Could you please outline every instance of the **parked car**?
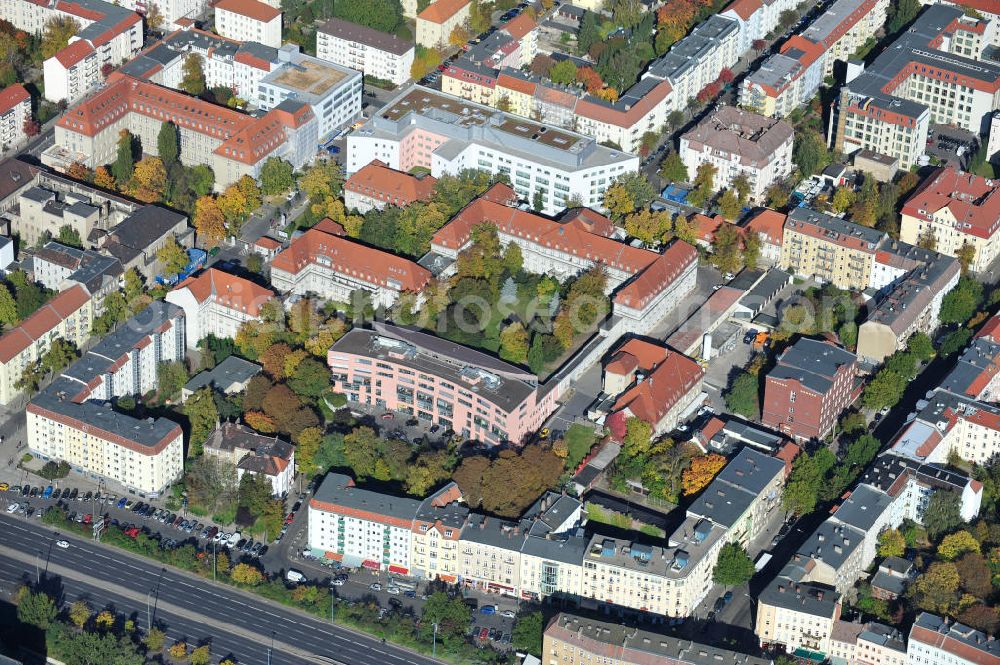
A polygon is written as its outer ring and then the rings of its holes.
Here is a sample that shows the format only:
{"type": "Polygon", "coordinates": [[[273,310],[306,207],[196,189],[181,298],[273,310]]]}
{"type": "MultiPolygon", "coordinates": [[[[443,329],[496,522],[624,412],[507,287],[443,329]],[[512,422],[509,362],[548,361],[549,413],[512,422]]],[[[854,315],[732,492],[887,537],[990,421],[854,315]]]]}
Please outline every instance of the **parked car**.
{"type": "Polygon", "coordinates": [[[8,514],[12,514],[16,512],[19,508],[20,507],[18,503],[13,503],[8,506],[7,511],[8,514]]]}
{"type": "Polygon", "coordinates": [[[506,618],[510,618],[512,619],[516,617],[516,613],[512,610],[505,610],[501,612],[500,611],[500,615],[506,618]]]}
{"type": "Polygon", "coordinates": [[[398,595],[401,593],[401,589],[399,587],[393,586],[389,586],[386,590],[387,593],[391,595],[398,595]]]}
{"type": "Polygon", "coordinates": [[[50,498],[53,492],[53,486],[50,485],[45,488],[41,497],[46,499],[50,498]]]}
{"type": "Polygon", "coordinates": [[[381,584],[376,582],[377,583],[372,583],[369,587],[370,590],[375,591],[380,591],[382,590],[382,586],[381,584]]]}
{"type": "Polygon", "coordinates": [[[62,494],[62,493],[61,489],[57,488],[53,491],[51,498],[55,500],[61,499],[60,498],[62,494]]]}
{"type": "Polygon", "coordinates": [[[126,508],[128,501],[127,497],[123,497],[117,501],[116,507],[119,509],[123,509],[126,508]]]}
{"type": "Polygon", "coordinates": [[[300,583],[305,581],[306,577],[300,572],[293,569],[290,569],[286,572],[285,577],[286,581],[294,583],[300,583]]]}
{"type": "Polygon", "coordinates": [[[484,605],[479,608],[479,612],[484,615],[493,615],[497,613],[497,606],[493,605],[484,605]]]}

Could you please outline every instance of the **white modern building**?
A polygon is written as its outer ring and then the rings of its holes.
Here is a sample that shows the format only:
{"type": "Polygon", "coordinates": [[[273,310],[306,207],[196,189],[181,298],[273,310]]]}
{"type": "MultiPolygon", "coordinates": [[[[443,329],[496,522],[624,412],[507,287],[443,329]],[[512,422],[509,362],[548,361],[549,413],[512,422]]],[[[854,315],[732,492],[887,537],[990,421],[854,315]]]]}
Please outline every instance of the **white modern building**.
{"type": "Polygon", "coordinates": [[[479,169],[508,174],[518,195],[529,201],[540,195],[543,213],[553,214],[564,209],[571,200],[596,209],[603,206],[603,193],[618,176],[637,171],[639,164],[637,156],[599,145],[596,140],[562,129],[558,129],[422,87],[408,89],[387,104],[380,112],[347,138],[347,171],[350,175],[377,158],[391,168],[406,171],[419,166],[429,169],[434,177],[457,173],[465,169],[479,169]]]}
{"type": "Polygon", "coordinates": [[[367,77],[388,81],[398,86],[409,80],[415,52],[415,45],[405,41],[396,36],[336,18],[329,21],[317,30],[316,54],[318,58],[346,67],[360,71],[367,77]]]}
{"type": "Polygon", "coordinates": [[[1000,642],[991,636],[961,623],[928,613],[922,612],[916,619],[910,630],[906,648],[908,665],[998,665],[1000,661],[1000,642]]]}
{"type": "Polygon", "coordinates": [[[210,334],[223,338],[234,338],[241,325],[246,322],[259,319],[263,304],[275,297],[273,292],[250,281],[214,268],[210,268],[197,276],[187,278],[166,295],[166,301],[184,309],[187,329],[186,336],[189,348],[196,348],[200,340],[210,334]]]}
{"type": "Polygon", "coordinates": [[[0,91],[0,151],[5,151],[28,138],[24,130],[25,122],[31,118],[31,96],[21,84],[14,84],[0,91]]]}
{"type": "Polygon", "coordinates": [[[222,36],[239,42],[252,41],[274,48],[280,47],[282,40],[282,11],[257,0],[220,0],[214,6],[216,31],[222,36]]]}
{"type": "Polygon", "coordinates": [[[723,106],[705,117],[699,124],[680,137],[679,154],[688,171],[689,178],[694,178],[699,166],[705,162],[716,168],[713,184],[715,189],[730,188],[737,177],[742,175],[750,185],[749,200],[761,204],[766,197],[767,187],[791,174],[792,167],[793,129],[788,123],[734,107],[723,106]]]}

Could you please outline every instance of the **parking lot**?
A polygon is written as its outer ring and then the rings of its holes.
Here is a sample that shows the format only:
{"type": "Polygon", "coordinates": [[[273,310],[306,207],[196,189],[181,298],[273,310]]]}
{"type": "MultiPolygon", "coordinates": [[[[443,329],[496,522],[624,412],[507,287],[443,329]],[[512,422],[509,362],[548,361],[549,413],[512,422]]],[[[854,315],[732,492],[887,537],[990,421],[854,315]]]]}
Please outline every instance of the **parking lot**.
{"type": "Polygon", "coordinates": [[[928,133],[929,139],[924,153],[933,156],[946,163],[963,169],[967,166],[969,159],[978,147],[978,138],[973,134],[955,127],[936,125],[931,125],[928,133]]]}

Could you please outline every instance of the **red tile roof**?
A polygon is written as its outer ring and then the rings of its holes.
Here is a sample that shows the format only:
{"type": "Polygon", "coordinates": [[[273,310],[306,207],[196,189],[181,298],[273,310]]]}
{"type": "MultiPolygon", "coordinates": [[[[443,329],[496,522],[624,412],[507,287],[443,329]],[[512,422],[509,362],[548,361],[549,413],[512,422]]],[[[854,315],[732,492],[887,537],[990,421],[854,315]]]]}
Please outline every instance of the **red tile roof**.
{"type": "Polygon", "coordinates": [[[617,230],[613,222],[608,218],[589,208],[575,208],[567,210],[560,218],[560,221],[564,223],[574,223],[579,225],[583,230],[610,238],[613,237],[617,230]]]}
{"type": "Polygon", "coordinates": [[[16,105],[26,101],[30,101],[30,95],[24,87],[20,84],[15,83],[0,91],[0,113],[4,113],[15,107],[16,105]]]}
{"type": "Polygon", "coordinates": [[[522,12],[503,27],[503,30],[510,34],[514,39],[518,40],[523,39],[529,33],[537,27],[537,25],[533,18],[527,13],[522,12]]]}
{"type": "Polygon", "coordinates": [[[381,286],[387,286],[413,292],[420,291],[431,278],[431,273],[414,262],[338,235],[333,235],[314,227],[292,242],[290,246],[279,254],[272,263],[272,270],[278,269],[295,275],[308,265],[317,262],[318,257],[323,256],[329,261],[323,265],[335,271],[381,286]]]}
{"type": "Polygon", "coordinates": [[[975,335],[975,338],[985,338],[995,342],[1000,342],[1000,315],[995,315],[985,323],[975,335]]]}
{"type": "Polygon", "coordinates": [[[469,0],[438,0],[421,11],[417,18],[421,20],[426,20],[434,23],[443,24],[469,4],[469,0]]]}
{"type": "Polygon", "coordinates": [[[346,235],[346,231],[342,225],[329,218],[325,218],[311,228],[319,230],[332,235],[344,236],[346,235]]]}
{"type": "Polygon", "coordinates": [[[209,268],[197,276],[189,277],[175,287],[174,291],[188,289],[199,303],[203,303],[210,298],[220,305],[229,309],[235,310],[257,317],[263,304],[275,296],[274,292],[249,280],[213,268],[209,268]]]}
{"type": "Polygon", "coordinates": [[[274,239],[266,236],[263,236],[254,243],[256,246],[266,250],[272,250],[281,248],[281,243],[274,239]]]}
{"type": "Polygon", "coordinates": [[[95,52],[93,48],[87,40],[77,40],[57,52],[54,57],[58,60],[63,67],[67,69],[80,62],[86,58],[90,54],[95,52]]]}
{"type": "Polygon", "coordinates": [[[636,369],[647,371],[651,370],[665,359],[670,352],[666,347],[637,338],[633,338],[622,344],[605,368],[608,373],[627,374],[636,369]]]}
{"type": "Polygon", "coordinates": [[[251,19],[261,22],[269,22],[276,18],[281,16],[281,10],[273,7],[257,0],[219,0],[215,5],[216,10],[220,9],[245,16],[251,19]]]}
{"type": "Polygon", "coordinates": [[[83,307],[92,298],[82,286],[77,285],[58,294],[50,301],[25,319],[20,326],[9,331],[0,338],[0,362],[8,362],[58,325],[63,320],[83,307]]]}
{"type": "Polygon", "coordinates": [[[686,394],[694,388],[704,375],[704,370],[693,360],[675,351],[668,351],[666,357],[647,378],[634,386],[620,396],[613,407],[613,411],[627,410],[634,416],[655,426],[686,394]]]}
{"type": "Polygon", "coordinates": [[[721,215],[717,215],[710,217],[701,213],[697,213],[692,216],[691,221],[696,225],[695,230],[698,240],[711,244],[714,240],[715,234],[718,229],[726,221],[721,215]]]}
{"type": "Polygon", "coordinates": [[[426,201],[432,197],[436,179],[430,176],[419,177],[389,168],[386,164],[378,160],[373,160],[351,176],[344,185],[345,190],[397,206],[404,207],[418,201],[426,201]]]}
{"type": "Polygon", "coordinates": [[[732,10],[742,19],[745,21],[749,19],[752,14],[761,8],[762,4],[761,0],[736,0],[730,4],[724,11],[732,10]]]}
{"type": "Polygon", "coordinates": [[[780,246],[783,240],[783,230],[787,215],[770,209],[764,209],[755,216],[746,224],[746,228],[765,236],[769,244],[780,246]]]}
{"type": "Polygon", "coordinates": [[[605,123],[627,128],[633,126],[666,98],[672,90],[670,83],[664,80],[658,84],[638,101],[631,106],[609,105],[589,96],[579,100],[575,106],[575,114],[605,123]]]}
{"type": "Polygon", "coordinates": [[[536,90],[537,83],[507,74],[501,71],[497,78],[497,84],[498,86],[528,95],[534,95],[536,90]]]}
{"type": "Polygon", "coordinates": [[[960,225],[958,232],[989,239],[1000,227],[1000,187],[997,183],[973,174],[959,172],[952,168],[942,168],[925,180],[903,205],[902,214],[928,221],[939,210],[948,209],[960,225]]]}
{"type": "Polygon", "coordinates": [[[675,241],[669,248],[635,278],[616,293],[614,299],[615,303],[638,310],[644,309],[649,302],[671,284],[687,269],[698,261],[698,253],[695,248],[683,241],[675,241]]]}

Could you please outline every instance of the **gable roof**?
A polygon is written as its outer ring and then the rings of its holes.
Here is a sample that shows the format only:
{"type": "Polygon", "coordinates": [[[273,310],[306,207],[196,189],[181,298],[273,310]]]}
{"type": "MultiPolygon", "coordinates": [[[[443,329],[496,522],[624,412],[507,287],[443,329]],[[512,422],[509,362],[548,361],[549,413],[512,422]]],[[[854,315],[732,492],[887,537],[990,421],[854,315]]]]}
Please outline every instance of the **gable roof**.
{"type": "Polygon", "coordinates": [[[374,160],[350,176],[344,185],[345,190],[400,206],[405,206],[415,202],[428,200],[432,196],[436,179],[429,175],[420,177],[390,168],[384,163],[378,160],[374,160]]]}
{"type": "Polygon", "coordinates": [[[198,302],[202,303],[209,299],[226,308],[240,311],[258,317],[262,305],[275,296],[273,291],[248,280],[214,268],[209,268],[197,276],[189,277],[176,286],[172,291],[189,290],[198,302]]]}
{"type": "Polygon", "coordinates": [[[941,168],[922,183],[903,205],[902,214],[928,221],[938,211],[948,209],[958,222],[959,232],[990,239],[1000,228],[1000,188],[995,181],[970,173],[961,173],[952,168],[941,168]]]}
{"type": "Polygon", "coordinates": [[[418,20],[424,20],[440,24],[444,23],[469,4],[469,0],[437,0],[437,2],[432,3],[417,15],[418,20]]]}
{"type": "Polygon", "coordinates": [[[58,294],[50,301],[34,312],[17,327],[10,330],[0,338],[0,362],[8,362],[50,331],[66,318],[81,308],[90,300],[91,296],[82,286],[76,285],[58,294]]]}
{"type": "Polygon", "coordinates": [[[783,230],[787,215],[771,209],[763,209],[750,220],[746,223],[746,228],[766,237],[767,240],[770,244],[780,246],[783,240],[783,230]]]}
{"type": "Polygon", "coordinates": [[[3,113],[15,107],[16,105],[26,101],[30,101],[30,95],[26,89],[21,84],[15,83],[3,89],[0,93],[0,113],[3,113]]]}
{"type": "Polygon", "coordinates": [[[650,371],[664,360],[670,352],[666,347],[637,338],[633,338],[621,345],[615,354],[605,367],[605,371],[609,373],[626,374],[637,368],[646,371],[650,371]]]}
{"type": "Polygon", "coordinates": [[[704,374],[704,370],[694,361],[679,353],[667,350],[666,356],[649,376],[625,392],[616,401],[612,411],[627,410],[634,416],[655,426],[679,400],[697,384],[704,374]]]}
{"type": "Polygon", "coordinates": [[[269,22],[282,15],[281,10],[264,3],[257,0],[218,0],[215,4],[215,10],[220,9],[241,15],[260,22],[269,22]]]}

